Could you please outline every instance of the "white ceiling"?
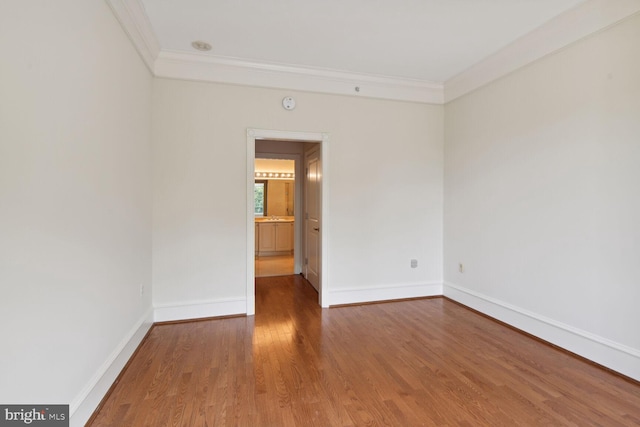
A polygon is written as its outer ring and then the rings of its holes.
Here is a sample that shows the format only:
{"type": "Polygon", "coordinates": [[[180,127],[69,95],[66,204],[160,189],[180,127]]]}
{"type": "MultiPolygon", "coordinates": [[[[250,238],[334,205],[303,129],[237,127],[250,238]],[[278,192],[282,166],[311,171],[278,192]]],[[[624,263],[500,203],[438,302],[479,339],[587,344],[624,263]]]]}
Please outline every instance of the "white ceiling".
{"type": "Polygon", "coordinates": [[[190,46],[193,40],[204,40],[214,47],[207,55],[258,62],[327,69],[436,82],[445,82],[522,36],[537,28],[554,17],[585,1],[583,0],[182,0],[141,0],[162,51],[197,52],[190,46]]]}

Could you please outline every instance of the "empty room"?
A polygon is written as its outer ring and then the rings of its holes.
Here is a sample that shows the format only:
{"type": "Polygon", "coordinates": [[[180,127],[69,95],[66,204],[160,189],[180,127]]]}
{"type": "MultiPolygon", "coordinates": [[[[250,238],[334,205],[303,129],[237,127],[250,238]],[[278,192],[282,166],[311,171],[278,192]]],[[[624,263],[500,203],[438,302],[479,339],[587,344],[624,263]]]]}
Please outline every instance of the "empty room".
{"type": "Polygon", "coordinates": [[[640,0],[527,0],[317,1],[2,0],[0,14],[0,164],[0,425],[36,422],[45,415],[70,426],[353,426],[640,425],[640,70],[640,0]]]}

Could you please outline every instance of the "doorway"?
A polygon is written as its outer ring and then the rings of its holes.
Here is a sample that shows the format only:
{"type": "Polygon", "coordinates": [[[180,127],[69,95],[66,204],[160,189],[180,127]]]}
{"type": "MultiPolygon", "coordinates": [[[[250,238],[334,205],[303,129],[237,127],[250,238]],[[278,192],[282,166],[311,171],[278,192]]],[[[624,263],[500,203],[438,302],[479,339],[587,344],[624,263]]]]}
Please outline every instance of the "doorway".
{"type": "MultiPolygon", "coordinates": [[[[265,152],[274,144],[265,145],[262,141],[256,141],[256,148],[254,194],[255,235],[255,277],[266,277],[292,275],[301,271],[300,266],[295,264],[295,258],[299,258],[300,248],[295,243],[295,230],[300,217],[299,210],[295,208],[300,202],[300,198],[296,189],[302,181],[300,174],[296,174],[299,164],[301,155],[296,153],[286,153],[282,154],[265,152]]],[[[287,146],[277,147],[287,152],[287,146]]]]}
{"type": "Polygon", "coordinates": [[[272,130],[248,129],[247,134],[247,292],[247,315],[255,315],[255,286],[256,268],[255,263],[256,239],[254,183],[256,178],[255,160],[266,155],[278,158],[285,154],[281,147],[286,144],[293,144],[302,150],[295,154],[287,153],[292,156],[299,156],[295,175],[301,179],[296,179],[295,214],[297,220],[294,230],[294,273],[302,272],[308,279],[311,274],[314,286],[318,291],[318,303],[323,307],[329,307],[327,272],[328,250],[326,229],[328,212],[328,173],[327,156],[329,145],[328,134],[318,133],[273,131],[272,130]],[[311,216],[313,222],[306,221],[308,212],[304,212],[302,205],[306,205],[306,198],[302,196],[305,181],[309,178],[308,170],[304,166],[308,160],[304,153],[315,152],[315,159],[312,163],[313,177],[314,211],[311,216]],[[262,146],[265,142],[270,148],[266,150],[262,148],[256,153],[256,143],[262,146]],[[315,257],[309,261],[309,255],[315,257]],[[308,230],[315,234],[309,235],[308,230]],[[310,249],[309,242],[313,245],[310,249]]]}

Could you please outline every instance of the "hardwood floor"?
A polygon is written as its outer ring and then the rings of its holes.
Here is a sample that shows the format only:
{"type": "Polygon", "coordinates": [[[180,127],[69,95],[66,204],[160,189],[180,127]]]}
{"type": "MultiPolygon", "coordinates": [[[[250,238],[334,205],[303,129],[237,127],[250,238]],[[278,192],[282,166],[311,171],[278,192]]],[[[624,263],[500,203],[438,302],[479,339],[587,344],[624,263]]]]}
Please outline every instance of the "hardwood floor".
{"type": "Polygon", "coordinates": [[[572,356],[493,321],[444,298],[425,299],[324,309],[317,306],[317,294],[301,275],[256,279],[256,316],[241,317],[154,326],[93,421],[92,426],[521,426],[640,426],[640,385],[572,356]]]}

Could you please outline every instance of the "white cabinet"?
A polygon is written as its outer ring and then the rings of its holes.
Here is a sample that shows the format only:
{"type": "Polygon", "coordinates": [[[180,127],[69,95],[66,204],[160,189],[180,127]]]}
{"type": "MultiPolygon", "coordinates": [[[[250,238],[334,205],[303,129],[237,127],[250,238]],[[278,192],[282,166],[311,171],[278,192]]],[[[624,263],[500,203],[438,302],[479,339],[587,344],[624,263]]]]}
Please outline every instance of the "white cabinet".
{"type": "Polygon", "coordinates": [[[287,223],[276,223],[275,244],[275,251],[293,251],[293,225],[292,221],[287,223]]]}
{"type": "Polygon", "coordinates": [[[276,240],[275,236],[276,228],[276,224],[268,222],[263,222],[258,224],[258,238],[258,246],[259,254],[262,254],[264,252],[270,252],[275,251],[275,246],[276,240]]]}
{"type": "Polygon", "coordinates": [[[256,224],[256,247],[257,255],[262,256],[275,255],[279,255],[293,251],[294,222],[260,222],[256,224]]]}

